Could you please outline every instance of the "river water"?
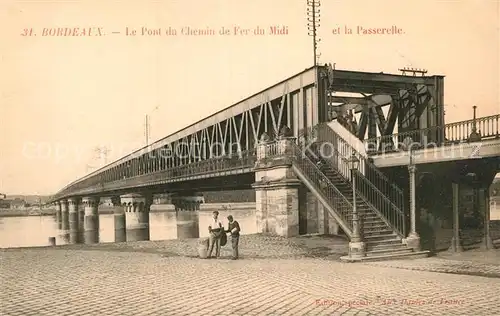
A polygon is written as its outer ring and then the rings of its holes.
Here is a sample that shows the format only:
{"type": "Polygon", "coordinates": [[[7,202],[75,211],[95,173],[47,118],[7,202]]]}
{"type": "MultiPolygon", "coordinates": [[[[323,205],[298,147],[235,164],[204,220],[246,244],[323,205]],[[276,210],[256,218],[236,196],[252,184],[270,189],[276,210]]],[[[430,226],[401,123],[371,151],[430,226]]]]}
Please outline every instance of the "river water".
{"type": "MultiPolygon", "coordinates": [[[[56,245],[69,244],[69,232],[58,229],[59,225],[55,216],[25,216],[21,217],[4,217],[0,218],[0,248],[43,246],[49,246],[49,237],[56,237],[56,245]]],[[[150,240],[165,240],[177,238],[177,225],[174,214],[165,212],[161,213],[152,213],[150,215],[150,240]]],[[[256,233],[256,226],[255,211],[234,211],[230,214],[240,223],[242,235],[256,233]]],[[[100,229],[99,236],[99,241],[103,243],[110,242],[114,242],[114,215],[110,214],[102,214],[98,216],[100,229]]],[[[199,218],[200,237],[208,237],[208,226],[213,213],[200,211],[199,218]]],[[[219,217],[227,228],[227,212],[221,211],[219,217]]]]}
{"type": "MultiPolygon", "coordinates": [[[[21,217],[0,217],[0,248],[42,246],[49,246],[48,237],[56,237],[56,245],[69,244],[69,232],[58,229],[59,225],[55,216],[25,216],[21,217]]],[[[163,212],[163,213],[152,212],[150,215],[150,240],[165,240],[177,238],[177,227],[174,213],[163,212]]],[[[255,211],[245,211],[243,210],[230,212],[239,223],[242,229],[242,235],[257,233],[255,211]]],[[[99,237],[100,242],[114,242],[114,216],[111,214],[101,214],[99,217],[99,224],[100,228],[99,237]]],[[[208,237],[208,226],[212,216],[211,212],[199,211],[199,227],[200,237],[208,237]]],[[[491,204],[491,220],[500,220],[500,204],[491,204]]],[[[227,222],[226,218],[229,213],[228,211],[221,211],[219,216],[227,228],[227,222]]]]}

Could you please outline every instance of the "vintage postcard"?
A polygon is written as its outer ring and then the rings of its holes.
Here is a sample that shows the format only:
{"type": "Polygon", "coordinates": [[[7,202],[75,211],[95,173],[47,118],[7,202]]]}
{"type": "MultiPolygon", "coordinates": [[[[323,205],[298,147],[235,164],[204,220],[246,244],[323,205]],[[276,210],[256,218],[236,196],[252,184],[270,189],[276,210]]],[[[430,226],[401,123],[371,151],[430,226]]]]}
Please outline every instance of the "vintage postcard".
{"type": "Polygon", "coordinates": [[[229,0],[143,1],[1,0],[0,5],[0,315],[138,315],[264,315],[500,315],[500,2],[496,0],[445,1],[229,0]]]}

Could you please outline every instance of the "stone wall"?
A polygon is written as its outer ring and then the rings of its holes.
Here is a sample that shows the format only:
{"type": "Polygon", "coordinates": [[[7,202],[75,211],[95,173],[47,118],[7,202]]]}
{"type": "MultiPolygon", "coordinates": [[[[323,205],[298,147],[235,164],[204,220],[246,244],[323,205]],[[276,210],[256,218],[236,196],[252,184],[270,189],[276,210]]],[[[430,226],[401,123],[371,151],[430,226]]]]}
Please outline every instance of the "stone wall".
{"type": "Polygon", "coordinates": [[[329,212],[312,192],[307,192],[306,195],[307,221],[307,234],[313,234],[315,233],[329,235],[339,235],[340,227],[336,220],[331,216],[329,212]]]}

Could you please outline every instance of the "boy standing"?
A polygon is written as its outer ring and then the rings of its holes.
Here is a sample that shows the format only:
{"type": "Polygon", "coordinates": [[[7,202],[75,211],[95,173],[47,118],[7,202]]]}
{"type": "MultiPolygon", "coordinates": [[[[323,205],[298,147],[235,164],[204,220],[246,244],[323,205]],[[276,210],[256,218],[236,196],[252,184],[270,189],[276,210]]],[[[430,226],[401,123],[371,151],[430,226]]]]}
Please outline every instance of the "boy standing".
{"type": "Polygon", "coordinates": [[[240,231],[240,227],[238,222],[234,220],[232,215],[229,215],[227,218],[229,222],[228,226],[228,230],[225,232],[231,233],[232,249],[233,251],[232,260],[234,260],[238,259],[238,247],[240,231]]]}

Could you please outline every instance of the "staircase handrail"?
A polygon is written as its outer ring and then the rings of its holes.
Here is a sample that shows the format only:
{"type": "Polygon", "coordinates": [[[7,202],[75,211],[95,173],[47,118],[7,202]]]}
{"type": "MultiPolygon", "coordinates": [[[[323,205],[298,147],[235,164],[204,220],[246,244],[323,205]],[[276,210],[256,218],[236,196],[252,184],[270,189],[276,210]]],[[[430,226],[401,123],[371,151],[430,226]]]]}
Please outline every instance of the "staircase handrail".
{"type": "Polygon", "coordinates": [[[357,179],[356,192],[361,195],[381,213],[401,236],[406,237],[406,216],[404,210],[405,202],[403,192],[398,186],[387,178],[380,170],[326,124],[321,122],[317,127],[317,136],[318,140],[332,144],[333,145],[328,147],[334,150],[333,156],[326,160],[348,181],[352,181],[351,177],[351,173],[347,159],[353,154],[358,158],[360,163],[358,171],[353,173],[357,179]]]}
{"type": "Polygon", "coordinates": [[[351,202],[343,195],[320,169],[306,156],[301,148],[294,142],[291,144],[291,151],[293,162],[298,169],[302,171],[309,181],[313,183],[316,188],[337,212],[339,216],[343,219],[345,225],[352,230],[351,214],[353,207],[351,202]]]}

